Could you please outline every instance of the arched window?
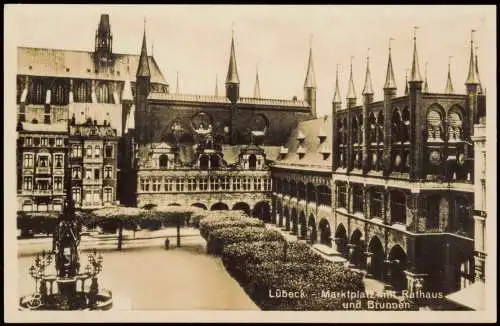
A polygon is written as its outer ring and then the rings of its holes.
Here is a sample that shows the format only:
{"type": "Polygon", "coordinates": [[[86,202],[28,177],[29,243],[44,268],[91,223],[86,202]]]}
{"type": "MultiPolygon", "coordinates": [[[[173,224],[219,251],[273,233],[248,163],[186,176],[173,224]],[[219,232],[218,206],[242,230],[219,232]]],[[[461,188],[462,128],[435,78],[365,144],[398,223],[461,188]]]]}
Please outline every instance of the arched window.
{"type": "Polygon", "coordinates": [[[81,80],[81,81],[76,82],[76,86],[75,99],[74,97],[75,102],[81,102],[86,103],[91,102],[91,89],[89,84],[85,81],[81,80]]]}
{"type": "Polygon", "coordinates": [[[383,203],[383,195],[382,191],[377,189],[373,189],[370,193],[370,210],[371,218],[378,218],[383,219],[382,211],[383,203]]]}
{"type": "Polygon", "coordinates": [[[251,170],[255,170],[257,165],[257,159],[255,154],[251,154],[248,159],[249,165],[249,169],[251,170]]]}
{"type": "Polygon", "coordinates": [[[403,123],[402,126],[402,142],[406,142],[409,141],[409,133],[410,119],[410,115],[408,107],[405,107],[403,111],[402,118],[403,123]]]}
{"type": "Polygon", "coordinates": [[[338,183],[337,188],[337,207],[340,208],[347,208],[347,193],[346,184],[344,183],[338,183]]]}
{"type": "Polygon", "coordinates": [[[369,143],[373,143],[376,142],[376,120],[375,115],[371,112],[368,119],[368,128],[369,132],[368,137],[368,141],[369,143]]]}
{"type": "Polygon", "coordinates": [[[362,185],[358,184],[353,184],[353,189],[352,187],[353,195],[353,211],[363,213],[364,211],[364,201],[362,185]]]}
{"type": "Polygon", "coordinates": [[[462,140],[463,120],[459,113],[455,112],[451,112],[450,114],[449,112],[449,140],[451,141],[458,140],[462,140]]]}
{"type": "Polygon", "coordinates": [[[402,119],[401,115],[397,109],[394,109],[392,117],[392,121],[391,125],[392,129],[392,142],[395,143],[402,142],[403,136],[402,119]]]}
{"type": "Polygon", "coordinates": [[[210,156],[210,161],[211,169],[216,169],[220,167],[220,159],[218,155],[216,154],[210,156]]]}
{"type": "Polygon", "coordinates": [[[41,80],[34,79],[32,83],[30,84],[31,86],[31,103],[34,104],[44,104],[45,100],[45,90],[43,86],[43,84],[41,80]]]}
{"type": "Polygon", "coordinates": [[[401,191],[393,191],[390,198],[391,204],[391,224],[397,223],[406,224],[406,195],[401,191]]]}
{"type": "Polygon", "coordinates": [[[209,166],[209,157],[206,155],[201,155],[200,158],[200,169],[204,170],[208,170],[209,166]]]}
{"type": "Polygon", "coordinates": [[[428,111],[427,118],[427,128],[428,134],[427,138],[428,140],[432,140],[441,139],[442,137],[442,117],[440,113],[436,110],[432,109],[428,111]]]}
{"type": "Polygon", "coordinates": [[[358,123],[356,117],[353,117],[352,122],[352,130],[351,139],[353,144],[357,144],[359,143],[358,136],[358,123]]]}
{"type": "Polygon", "coordinates": [[[428,231],[437,231],[439,230],[440,208],[440,196],[434,195],[433,196],[429,196],[426,201],[427,203],[427,213],[426,226],[428,231]]]}
{"type": "Polygon", "coordinates": [[[101,103],[112,103],[111,98],[112,100],[110,92],[109,85],[105,84],[106,83],[102,83],[98,86],[97,93],[97,101],[101,103]]]}
{"type": "Polygon", "coordinates": [[[377,143],[383,143],[384,139],[384,116],[381,110],[378,114],[377,119],[378,133],[377,138],[377,143]]]}
{"type": "Polygon", "coordinates": [[[64,88],[61,84],[57,84],[52,91],[53,93],[53,103],[59,105],[65,105],[66,103],[66,93],[64,88]]]}
{"type": "Polygon", "coordinates": [[[159,166],[160,168],[164,168],[164,169],[168,168],[168,156],[166,154],[162,154],[161,156],[160,154],[159,161],[159,166]]]}

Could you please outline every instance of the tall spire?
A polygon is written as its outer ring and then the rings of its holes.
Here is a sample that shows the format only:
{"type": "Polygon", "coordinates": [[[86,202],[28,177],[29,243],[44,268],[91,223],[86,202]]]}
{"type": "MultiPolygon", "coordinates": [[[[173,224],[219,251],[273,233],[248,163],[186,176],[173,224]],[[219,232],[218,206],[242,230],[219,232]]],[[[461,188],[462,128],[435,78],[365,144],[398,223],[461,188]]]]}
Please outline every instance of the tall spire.
{"type": "Polygon", "coordinates": [[[384,89],[397,89],[396,85],[394,75],[391,52],[391,41],[394,39],[390,37],[389,42],[389,54],[387,67],[386,80],[384,85],[384,89]]]}
{"type": "Polygon", "coordinates": [[[416,32],[418,28],[418,26],[414,26],[414,37],[413,35],[414,44],[413,57],[412,61],[411,72],[410,81],[421,81],[422,79],[421,77],[419,64],[417,47],[416,38],[416,32]]]}
{"type": "Polygon", "coordinates": [[[423,92],[426,93],[428,93],[429,92],[428,85],[427,70],[428,62],[426,62],[425,65],[425,76],[423,92]]]}
{"type": "Polygon", "coordinates": [[[314,70],[312,52],[312,34],[310,37],[308,66],[305,80],[304,84],[304,88],[316,88],[316,83],[314,70]]]}
{"type": "Polygon", "coordinates": [[[346,98],[349,99],[355,99],[356,97],[354,86],[353,77],[352,66],[352,62],[353,56],[351,56],[350,67],[350,73],[348,85],[348,92],[346,98]]]}
{"type": "Polygon", "coordinates": [[[470,57],[468,73],[466,84],[479,84],[478,76],[477,76],[476,72],[476,68],[474,50],[474,34],[475,30],[471,30],[471,39],[470,44],[471,42],[470,51],[470,57]]]}
{"type": "Polygon", "coordinates": [[[258,66],[257,64],[256,74],[256,78],[254,88],[254,98],[259,98],[261,97],[260,92],[259,76],[258,71],[258,66]]]}
{"type": "Polygon", "coordinates": [[[218,93],[218,76],[216,73],[215,88],[215,96],[219,96],[218,93]]]}
{"type": "Polygon", "coordinates": [[[405,88],[404,92],[405,96],[408,95],[408,68],[405,73],[405,88]]]}
{"type": "Polygon", "coordinates": [[[478,64],[478,58],[477,51],[478,47],[476,45],[475,50],[475,70],[478,82],[478,93],[481,94],[483,93],[480,77],[479,73],[478,64]]]}
{"type": "Polygon", "coordinates": [[[141,52],[137,71],[136,76],[139,77],[149,77],[151,76],[150,71],[148,57],[147,53],[146,36],[146,20],[144,17],[144,30],[142,44],[141,52]]]}
{"type": "Polygon", "coordinates": [[[231,48],[230,52],[230,56],[228,70],[226,80],[226,84],[239,84],[239,80],[236,61],[234,43],[234,27],[232,30],[231,48]]]}
{"type": "MultiPolygon", "coordinates": [[[[365,78],[365,82],[364,86],[363,91],[362,90],[363,95],[368,94],[373,94],[372,84],[370,68],[369,64],[370,62],[370,57],[368,52],[367,58],[366,73],[365,78]]],[[[370,50],[369,48],[368,51],[370,50]]]]}
{"type": "Polygon", "coordinates": [[[109,19],[109,14],[102,14],[100,18],[100,21],[98,27],[98,34],[102,36],[102,35],[106,35],[110,33],[111,33],[111,31],[109,19]]]}
{"type": "Polygon", "coordinates": [[[339,88],[339,71],[338,66],[337,64],[336,73],[335,90],[334,92],[333,103],[341,103],[341,98],[339,88]]]}
{"type": "Polygon", "coordinates": [[[179,73],[177,70],[176,75],[176,94],[179,94],[179,73]]]}
{"type": "Polygon", "coordinates": [[[446,84],[444,93],[447,94],[453,94],[454,90],[453,91],[453,86],[451,76],[451,65],[450,63],[452,56],[449,56],[448,67],[448,71],[446,84]]]}

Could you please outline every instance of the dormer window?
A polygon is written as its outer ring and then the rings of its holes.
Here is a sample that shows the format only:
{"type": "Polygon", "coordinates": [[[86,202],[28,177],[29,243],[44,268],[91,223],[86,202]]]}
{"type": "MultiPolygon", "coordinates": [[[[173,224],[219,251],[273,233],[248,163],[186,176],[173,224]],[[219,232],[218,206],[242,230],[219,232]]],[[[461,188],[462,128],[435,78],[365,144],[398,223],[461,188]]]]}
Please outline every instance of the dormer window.
{"type": "Polygon", "coordinates": [[[305,148],[301,145],[298,146],[300,147],[298,147],[296,152],[299,156],[299,158],[303,158],[306,152],[305,148]]]}
{"type": "Polygon", "coordinates": [[[320,127],[319,134],[318,132],[318,137],[320,141],[321,144],[324,140],[325,140],[327,136],[326,132],[325,132],[323,127],[320,127]]]}
{"type": "Polygon", "coordinates": [[[326,143],[323,143],[320,148],[319,150],[321,154],[322,154],[324,159],[327,159],[331,153],[331,151],[329,147],[328,147],[326,143]]]}
{"type": "Polygon", "coordinates": [[[305,140],[305,136],[304,134],[300,129],[297,135],[297,139],[299,142],[303,142],[305,140]]]}

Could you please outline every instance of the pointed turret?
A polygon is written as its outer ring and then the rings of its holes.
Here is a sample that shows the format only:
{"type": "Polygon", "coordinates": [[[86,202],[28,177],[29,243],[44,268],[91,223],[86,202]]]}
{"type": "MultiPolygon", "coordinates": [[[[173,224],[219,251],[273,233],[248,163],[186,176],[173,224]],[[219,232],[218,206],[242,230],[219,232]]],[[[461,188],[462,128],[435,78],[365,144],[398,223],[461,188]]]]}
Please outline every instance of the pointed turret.
{"type": "Polygon", "coordinates": [[[237,102],[239,95],[239,83],[240,83],[237,70],[234,42],[234,31],[231,40],[231,45],[229,62],[227,75],[225,85],[226,83],[226,95],[230,100],[233,103],[237,102]]]}
{"type": "Polygon", "coordinates": [[[480,77],[479,73],[478,64],[478,58],[477,51],[478,47],[476,47],[475,50],[475,70],[478,82],[478,93],[481,94],[483,93],[480,77]]]}
{"type": "Polygon", "coordinates": [[[309,53],[308,66],[305,80],[304,84],[304,88],[316,88],[316,83],[314,70],[312,52],[312,48],[311,46],[309,53]]]}
{"type": "Polygon", "coordinates": [[[254,88],[254,98],[259,98],[261,97],[260,92],[260,87],[259,80],[258,69],[257,67],[256,74],[256,78],[254,88]]]}
{"type": "Polygon", "coordinates": [[[312,50],[312,37],[311,35],[309,51],[308,66],[306,75],[304,83],[304,99],[311,107],[311,115],[316,118],[316,83],[314,70],[312,50]]]}
{"type": "Polygon", "coordinates": [[[238,75],[237,68],[235,53],[234,41],[234,37],[232,37],[231,42],[231,46],[229,62],[228,70],[226,80],[226,84],[238,84],[240,83],[238,75]]]}
{"type": "Polygon", "coordinates": [[[356,99],[356,95],[355,90],[353,79],[352,62],[352,58],[351,56],[350,71],[348,86],[348,90],[346,98],[349,99],[356,99]]]}
{"type": "Polygon", "coordinates": [[[137,70],[136,77],[149,77],[151,76],[150,71],[148,58],[146,40],[146,30],[144,26],[144,30],[142,44],[141,52],[139,60],[138,68],[137,70]]]}
{"type": "Polygon", "coordinates": [[[427,67],[428,63],[426,61],[425,65],[425,69],[424,86],[423,91],[424,93],[428,93],[429,92],[428,85],[427,71],[427,67]]]}
{"type": "Polygon", "coordinates": [[[448,67],[448,71],[446,84],[444,93],[447,94],[453,94],[454,90],[453,91],[453,86],[451,76],[451,68],[450,61],[451,57],[449,58],[448,67]]]}
{"type": "Polygon", "coordinates": [[[337,64],[336,74],[335,87],[333,99],[332,101],[335,112],[341,109],[341,97],[339,89],[339,73],[338,66],[337,64]]]}
{"type": "Polygon", "coordinates": [[[407,70],[405,73],[405,88],[404,93],[406,97],[408,94],[408,79],[407,70]]]}
{"type": "Polygon", "coordinates": [[[176,94],[179,94],[179,74],[177,71],[176,76],[176,94]]]}
{"type": "Polygon", "coordinates": [[[367,57],[367,61],[365,78],[365,82],[362,94],[365,95],[373,94],[372,82],[371,78],[370,65],[369,67],[370,59],[368,55],[367,57]]]}
{"type": "Polygon", "coordinates": [[[219,96],[218,93],[219,93],[218,90],[218,76],[216,73],[215,88],[215,96],[219,96]]]}
{"type": "Polygon", "coordinates": [[[416,38],[416,31],[417,27],[415,27],[415,33],[413,38],[414,42],[413,56],[412,61],[411,70],[410,81],[414,82],[417,81],[422,81],[419,64],[417,47],[416,38]]]}
{"type": "Polygon", "coordinates": [[[98,34],[101,35],[106,35],[111,32],[109,20],[109,14],[102,14],[100,18],[100,21],[98,27],[98,34]]]}
{"type": "Polygon", "coordinates": [[[475,85],[479,84],[479,81],[476,72],[475,56],[474,51],[474,43],[472,38],[471,36],[470,55],[469,66],[467,79],[466,81],[466,85],[475,85]]]}
{"type": "Polygon", "coordinates": [[[387,68],[386,76],[386,80],[384,85],[384,89],[397,89],[395,80],[394,75],[393,67],[392,62],[391,50],[391,46],[389,46],[389,54],[387,68]]]}

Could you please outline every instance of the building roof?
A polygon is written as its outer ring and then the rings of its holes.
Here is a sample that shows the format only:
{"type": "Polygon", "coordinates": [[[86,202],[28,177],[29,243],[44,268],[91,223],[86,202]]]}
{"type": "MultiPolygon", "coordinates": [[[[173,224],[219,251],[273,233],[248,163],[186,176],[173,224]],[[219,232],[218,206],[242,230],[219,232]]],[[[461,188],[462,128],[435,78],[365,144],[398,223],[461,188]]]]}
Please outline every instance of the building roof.
{"type": "MultiPolygon", "coordinates": [[[[218,104],[231,104],[230,100],[224,96],[203,95],[191,94],[181,94],[169,93],[151,92],[147,98],[151,100],[159,100],[177,102],[215,103],[218,104]]],[[[310,106],[306,101],[300,100],[269,99],[262,98],[239,97],[237,104],[245,105],[272,106],[287,108],[309,108],[310,106]]]]}
{"type": "Polygon", "coordinates": [[[319,118],[300,122],[298,126],[293,131],[284,147],[288,149],[288,153],[284,157],[277,159],[274,166],[292,169],[308,169],[331,170],[332,163],[331,158],[331,150],[332,120],[331,115],[319,118]],[[298,138],[300,132],[305,136],[302,141],[298,138]]]}
{"type": "MultiPolygon", "coordinates": [[[[90,51],[38,48],[26,47],[18,47],[17,55],[18,63],[17,73],[20,75],[26,75],[50,77],[93,79],[123,81],[126,79],[127,69],[128,65],[131,71],[137,71],[140,55],[112,53],[112,58],[114,63],[112,68],[107,70],[97,70],[94,59],[94,53],[90,51]]],[[[151,83],[168,84],[153,57],[149,56],[148,59],[151,75],[151,83]]]]}
{"type": "Polygon", "coordinates": [[[22,125],[23,131],[33,132],[52,133],[66,133],[68,130],[68,126],[66,122],[60,123],[45,124],[41,123],[36,123],[22,122],[22,125]]]}

